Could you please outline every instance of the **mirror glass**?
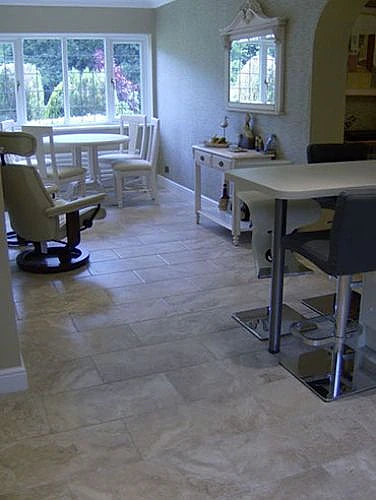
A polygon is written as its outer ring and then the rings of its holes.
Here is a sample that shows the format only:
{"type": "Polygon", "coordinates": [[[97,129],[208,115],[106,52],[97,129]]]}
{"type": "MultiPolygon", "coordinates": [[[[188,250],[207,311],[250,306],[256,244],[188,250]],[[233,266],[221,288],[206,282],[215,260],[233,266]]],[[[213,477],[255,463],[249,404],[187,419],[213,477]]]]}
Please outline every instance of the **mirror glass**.
{"type": "Polygon", "coordinates": [[[258,104],[275,105],[276,91],[276,52],[275,37],[272,33],[268,35],[238,39],[232,42],[229,54],[230,63],[229,66],[229,102],[232,104],[258,104]]]}
{"type": "Polygon", "coordinates": [[[226,66],[225,71],[226,106],[229,110],[276,114],[282,113],[283,109],[284,42],[286,21],[281,18],[270,18],[264,14],[259,3],[254,0],[248,0],[230,25],[222,31],[225,41],[226,55],[225,62],[226,66]]]}

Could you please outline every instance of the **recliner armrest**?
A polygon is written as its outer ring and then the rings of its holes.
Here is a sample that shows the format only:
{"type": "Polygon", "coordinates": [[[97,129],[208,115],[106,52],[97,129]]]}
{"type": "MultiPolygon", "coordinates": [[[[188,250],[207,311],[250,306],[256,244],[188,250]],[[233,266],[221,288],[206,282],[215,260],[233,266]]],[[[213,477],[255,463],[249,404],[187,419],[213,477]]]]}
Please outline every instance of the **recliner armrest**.
{"type": "Polygon", "coordinates": [[[75,200],[63,203],[60,203],[46,209],[46,215],[49,217],[53,217],[61,215],[68,213],[74,212],[83,208],[97,205],[102,202],[106,195],[103,193],[98,193],[98,194],[86,196],[75,200]]]}

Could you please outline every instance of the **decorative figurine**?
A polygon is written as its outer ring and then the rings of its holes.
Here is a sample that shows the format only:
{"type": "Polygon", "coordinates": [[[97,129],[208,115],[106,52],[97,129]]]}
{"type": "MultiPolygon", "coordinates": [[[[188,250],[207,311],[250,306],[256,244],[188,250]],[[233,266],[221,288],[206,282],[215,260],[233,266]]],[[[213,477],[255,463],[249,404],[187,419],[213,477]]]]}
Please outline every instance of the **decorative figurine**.
{"type": "Polygon", "coordinates": [[[273,154],[272,158],[275,159],[277,155],[277,138],[275,134],[271,134],[266,138],[265,143],[264,149],[264,153],[273,154]]]}
{"type": "Polygon", "coordinates": [[[225,131],[229,124],[228,118],[229,117],[225,116],[223,121],[221,122],[220,126],[223,130],[223,137],[225,138],[226,136],[225,131]]]}
{"type": "Polygon", "coordinates": [[[250,149],[254,149],[255,145],[255,133],[254,128],[255,120],[252,114],[247,112],[244,126],[242,132],[239,137],[239,146],[243,148],[250,149]]]}

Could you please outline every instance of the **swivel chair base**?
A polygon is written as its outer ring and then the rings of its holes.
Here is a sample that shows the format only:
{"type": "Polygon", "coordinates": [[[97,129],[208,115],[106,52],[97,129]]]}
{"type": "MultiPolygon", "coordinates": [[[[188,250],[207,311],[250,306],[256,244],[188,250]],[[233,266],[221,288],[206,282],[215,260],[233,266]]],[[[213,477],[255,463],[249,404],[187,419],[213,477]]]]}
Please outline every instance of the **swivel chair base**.
{"type": "Polygon", "coordinates": [[[13,247],[18,247],[27,246],[31,244],[31,242],[29,242],[20,237],[17,233],[13,231],[9,231],[6,235],[7,237],[7,243],[8,247],[12,248],[13,247]]]}
{"type": "MultiPolygon", "coordinates": [[[[232,317],[246,329],[260,340],[263,341],[269,339],[269,307],[259,308],[232,313],[232,317]]],[[[302,315],[287,305],[283,303],[282,314],[282,318],[281,335],[289,335],[291,326],[294,322],[301,321],[305,319],[302,315]]]]}
{"type": "Polygon", "coordinates": [[[43,274],[65,272],[79,268],[87,264],[89,260],[89,254],[87,251],[77,248],[69,248],[64,245],[62,246],[52,246],[48,248],[46,253],[41,252],[36,249],[32,250],[27,250],[19,254],[16,260],[19,268],[27,272],[43,274]]]}

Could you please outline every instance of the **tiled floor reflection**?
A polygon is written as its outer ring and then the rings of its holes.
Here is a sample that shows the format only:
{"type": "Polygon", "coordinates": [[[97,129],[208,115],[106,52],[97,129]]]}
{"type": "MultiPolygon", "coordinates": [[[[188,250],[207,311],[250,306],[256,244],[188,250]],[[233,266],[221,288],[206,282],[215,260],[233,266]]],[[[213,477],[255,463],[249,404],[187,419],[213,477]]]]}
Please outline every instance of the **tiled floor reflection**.
{"type": "MultiPolygon", "coordinates": [[[[164,187],[159,207],[143,196],[131,196],[126,207],[120,210],[108,202],[107,217],[82,234],[82,243],[90,250],[91,262],[88,268],[58,275],[32,275],[19,271],[15,264],[16,250],[10,251],[13,286],[20,340],[30,386],[27,392],[0,397],[0,499],[51,500],[154,500],[363,499],[376,497],[376,395],[372,392],[326,405],[278,364],[278,357],[268,353],[267,346],[246,332],[231,317],[231,312],[267,305],[270,280],[256,280],[249,233],[241,236],[241,246],[234,248],[229,232],[205,220],[196,225],[191,194],[164,187]]],[[[301,298],[332,290],[335,283],[319,273],[286,279],[286,302],[308,313],[300,304],[301,298]]]]}

